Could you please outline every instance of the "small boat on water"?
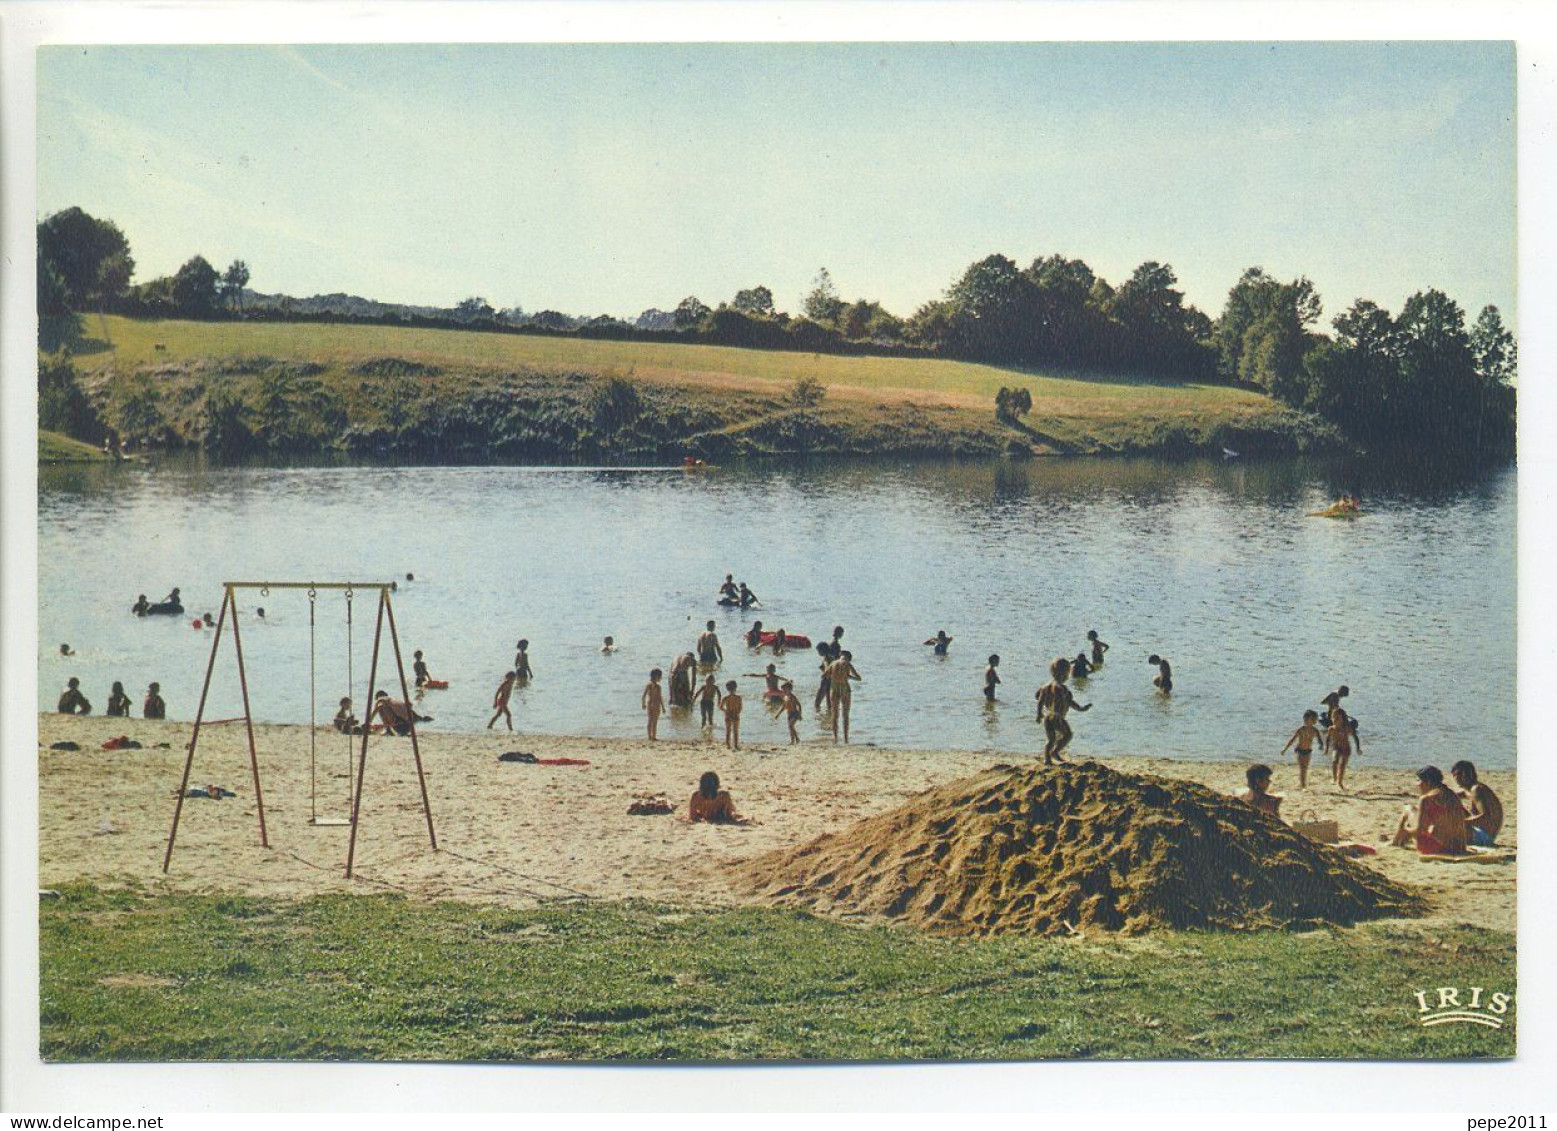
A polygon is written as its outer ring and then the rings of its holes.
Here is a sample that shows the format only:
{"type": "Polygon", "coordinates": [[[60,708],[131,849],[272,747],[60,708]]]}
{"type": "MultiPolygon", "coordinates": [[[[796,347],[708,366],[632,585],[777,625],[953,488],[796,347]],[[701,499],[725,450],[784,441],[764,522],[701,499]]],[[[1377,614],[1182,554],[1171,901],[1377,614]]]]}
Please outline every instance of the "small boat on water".
{"type": "Polygon", "coordinates": [[[1362,513],[1359,506],[1354,503],[1342,501],[1334,504],[1322,510],[1309,512],[1307,517],[1337,518],[1349,519],[1359,517],[1362,513]]]}

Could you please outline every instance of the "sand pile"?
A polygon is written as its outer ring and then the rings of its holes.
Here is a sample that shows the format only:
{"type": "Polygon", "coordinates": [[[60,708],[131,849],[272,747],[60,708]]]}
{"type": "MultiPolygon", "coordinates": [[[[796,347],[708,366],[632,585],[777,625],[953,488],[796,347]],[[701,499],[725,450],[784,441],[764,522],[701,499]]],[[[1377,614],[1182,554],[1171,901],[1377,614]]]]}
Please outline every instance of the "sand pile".
{"type": "Polygon", "coordinates": [[[767,854],[734,866],[738,885],[763,901],[809,908],[825,914],[892,918],[944,933],[973,934],[1004,932],[1052,934],[1087,928],[1134,933],[1156,928],[1222,928],[1291,927],[1421,913],[1423,904],[1410,890],[1226,796],[1195,783],[1121,773],[1096,763],[1051,768],[1001,766],[922,793],[902,806],[792,849],[767,854]]]}

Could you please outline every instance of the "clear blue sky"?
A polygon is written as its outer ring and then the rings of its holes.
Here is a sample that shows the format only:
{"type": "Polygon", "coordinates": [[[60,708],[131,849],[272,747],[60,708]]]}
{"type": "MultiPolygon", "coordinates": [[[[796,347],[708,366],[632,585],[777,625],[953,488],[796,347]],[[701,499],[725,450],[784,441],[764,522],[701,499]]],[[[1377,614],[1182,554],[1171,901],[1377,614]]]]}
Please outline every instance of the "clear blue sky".
{"type": "Polygon", "coordinates": [[[75,204],[118,223],[132,242],[139,281],[170,272],[197,251],[219,266],[245,257],[256,289],[301,295],[340,290],[385,300],[447,305],[477,293],[498,305],[629,316],[695,294],[712,304],[762,282],[792,311],[820,265],[827,265],[846,297],[872,297],[902,315],[941,292],[970,261],[998,250],[1023,264],[1052,251],[1083,258],[1115,283],[1147,258],[1172,263],[1190,299],[1214,316],[1242,268],[1256,264],[1283,278],[1307,273],[1325,297],[1325,321],[1360,295],[1395,309],[1412,290],[1437,285],[1474,314],[1489,301],[1514,316],[1515,259],[1514,47],[1504,43],[1241,45],[719,45],[42,48],[39,57],[39,215],[75,204]]]}

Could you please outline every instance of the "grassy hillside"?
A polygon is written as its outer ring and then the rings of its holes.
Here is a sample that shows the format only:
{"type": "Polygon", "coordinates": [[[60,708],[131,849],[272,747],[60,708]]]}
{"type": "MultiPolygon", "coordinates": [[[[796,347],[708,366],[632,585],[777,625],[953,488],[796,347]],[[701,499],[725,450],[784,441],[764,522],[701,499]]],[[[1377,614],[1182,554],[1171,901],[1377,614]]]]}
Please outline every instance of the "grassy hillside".
{"type": "Polygon", "coordinates": [[[1143,938],[941,940],[907,930],[847,926],[797,913],[752,909],[701,910],[590,901],[524,911],[459,903],[420,904],[392,896],[329,895],[301,901],[218,895],[175,895],[74,885],[40,906],[41,1052],[45,1059],[95,1061],[253,1059],[449,1060],[602,1059],[960,1059],[1221,1057],[1449,1058],[1513,1056],[1516,1030],[1466,1025],[1428,1029],[1414,1023],[1413,987],[1440,984],[1447,961],[1462,985],[1514,985],[1514,938],[1499,932],[1390,923],[1314,932],[1159,933],[1143,938]]]}
{"type": "Polygon", "coordinates": [[[109,457],[99,449],[56,432],[40,430],[38,436],[38,462],[44,463],[89,462],[105,462],[109,457]]]}
{"type": "Polygon", "coordinates": [[[1256,393],[1222,386],[1160,383],[1147,379],[1032,372],[948,360],[820,355],[697,345],[606,341],[392,327],[314,324],[141,321],[114,317],[89,320],[77,364],[112,424],[115,405],[136,389],[154,388],[176,438],[195,441],[202,431],[201,412],[208,390],[223,382],[255,408],[265,374],[279,372],[319,386],[338,419],[313,430],[312,446],[395,447],[408,427],[439,455],[555,458],[558,454],[656,456],[692,451],[712,457],[798,451],[993,453],[1018,448],[1038,453],[1197,449],[1236,439],[1234,446],[1290,450],[1327,436],[1323,426],[1256,393]],[[590,393],[604,375],[626,378],[643,396],[642,416],[617,429],[590,417],[590,393]],[[995,423],[993,396],[1001,386],[1027,387],[1035,409],[1019,428],[995,423]],[[827,386],[824,403],[804,410],[791,401],[791,390],[805,377],[827,386]]]}

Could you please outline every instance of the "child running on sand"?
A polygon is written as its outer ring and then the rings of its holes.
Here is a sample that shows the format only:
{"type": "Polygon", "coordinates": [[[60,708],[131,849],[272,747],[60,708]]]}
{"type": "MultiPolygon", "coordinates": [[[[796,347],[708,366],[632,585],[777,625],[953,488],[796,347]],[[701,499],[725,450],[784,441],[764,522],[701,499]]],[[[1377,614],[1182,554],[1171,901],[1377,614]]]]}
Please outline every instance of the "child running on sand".
{"type": "Polygon", "coordinates": [[[719,705],[723,698],[713,675],[709,674],[697,692],[696,697],[700,710],[701,726],[706,729],[711,729],[713,725],[715,708],[719,705]]]}
{"type": "Polygon", "coordinates": [[[150,720],[161,720],[166,718],[166,705],[160,694],[160,684],[156,682],[151,682],[143,704],[143,718],[150,720]]]}
{"type": "Polygon", "coordinates": [[[802,704],[794,692],[793,682],[787,680],[781,687],[782,699],[780,704],[786,715],[789,734],[791,744],[799,744],[799,739],[797,729],[797,723],[802,717],[802,704]]]}
{"type": "Polygon", "coordinates": [[[1158,667],[1159,675],[1153,679],[1153,684],[1162,694],[1167,695],[1171,693],[1173,687],[1171,666],[1167,660],[1156,654],[1148,656],[1148,662],[1158,667]]]}
{"type": "Polygon", "coordinates": [[[1288,750],[1296,746],[1295,755],[1300,776],[1300,789],[1305,789],[1312,755],[1316,743],[1323,745],[1323,736],[1318,727],[1318,712],[1309,709],[1303,713],[1303,721],[1279,753],[1283,758],[1288,750]]]}
{"type": "Polygon", "coordinates": [[[519,639],[516,646],[517,652],[514,663],[517,685],[522,686],[527,685],[533,678],[533,671],[531,667],[527,650],[529,642],[527,639],[519,639]]]}
{"type": "Polygon", "coordinates": [[[999,654],[993,654],[988,657],[988,662],[984,676],[984,685],[983,692],[985,699],[992,704],[996,699],[995,687],[1002,682],[997,671],[1000,661],[999,654]]]}
{"type": "Polygon", "coordinates": [[[517,679],[517,672],[510,670],[505,675],[495,692],[493,702],[494,714],[487,724],[487,729],[492,729],[498,718],[503,717],[509,730],[513,731],[513,726],[510,705],[511,696],[517,679]]]}
{"type": "Polygon", "coordinates": [[[828,665],[827,674],[833,706],[831,721],[833,737],[837,742],[841,718],[844,743],[848,745],[852,691],[850,680],[862,682],[862,677],[852,663],[852,652],[843,649],[839,658],[828,665]]]}
{"type": "Polygon", "coordinates": [[[732,749],[740,749],[739,734],[740,717],[744,701],[737,692],[737,683],[734,679],[727,681],[725,692],[719,705],[725,715],[726,731],[726,745],[732,749]]]}
{"type": "Polygon", "coordinates": [[[57,713],[71,715],[87,715],[91,713],[92,708],[90,703],[79,689],[79,678],[71,677],[68,681],[67,688],[58,700],[57,713]]]}
{"type": "Polygon", "coordinates": [[[1358,735],[1356,721],[1350,718],[1342,708],[1336,706],[1329,712],[1330,722],[1325,734],[1325,748],[1331,758],[1332,778],[1337,787],[1344,791],[1344,778],[1354,745],[1360,754],[1360,739],[1358,735]]]}
{"type": "Polygon", "coordinates": [[[1082,713],[1091,709],[1091,704],[1078,704],[1066,683],[1070,673],[1070,661],[1060,657],[1050,664],[1051,682],[1038,689],[1036,694],[1038,720],[1043,722],[1047,739],[1044,754],[1044,764],[1049,765],[1056,761],[1065,762],[1061,754],[1074,735],[1066,717],[1071,707],[1082,713]]]}
{"type": "Polygon", "coordinates": [[[660,715],[664,712],[665,706],[663,691],[660,684],[663,674],[662,668],[653,668],[649,674],[649,682],[645,687],[641,697],[641,706],[647,711],[647,734],[650,741],[657,741],[657,726],[660,715]]]}
{"type": "Polygon", "coordinates": [[[1104,663],[1104,654],[1109,649],[1109,645],[1102,641],[1095,630],[1088,630],[1087,638],[1091,646],[1091,662],[1094,668],[1100,666],[1104,663]]]}

